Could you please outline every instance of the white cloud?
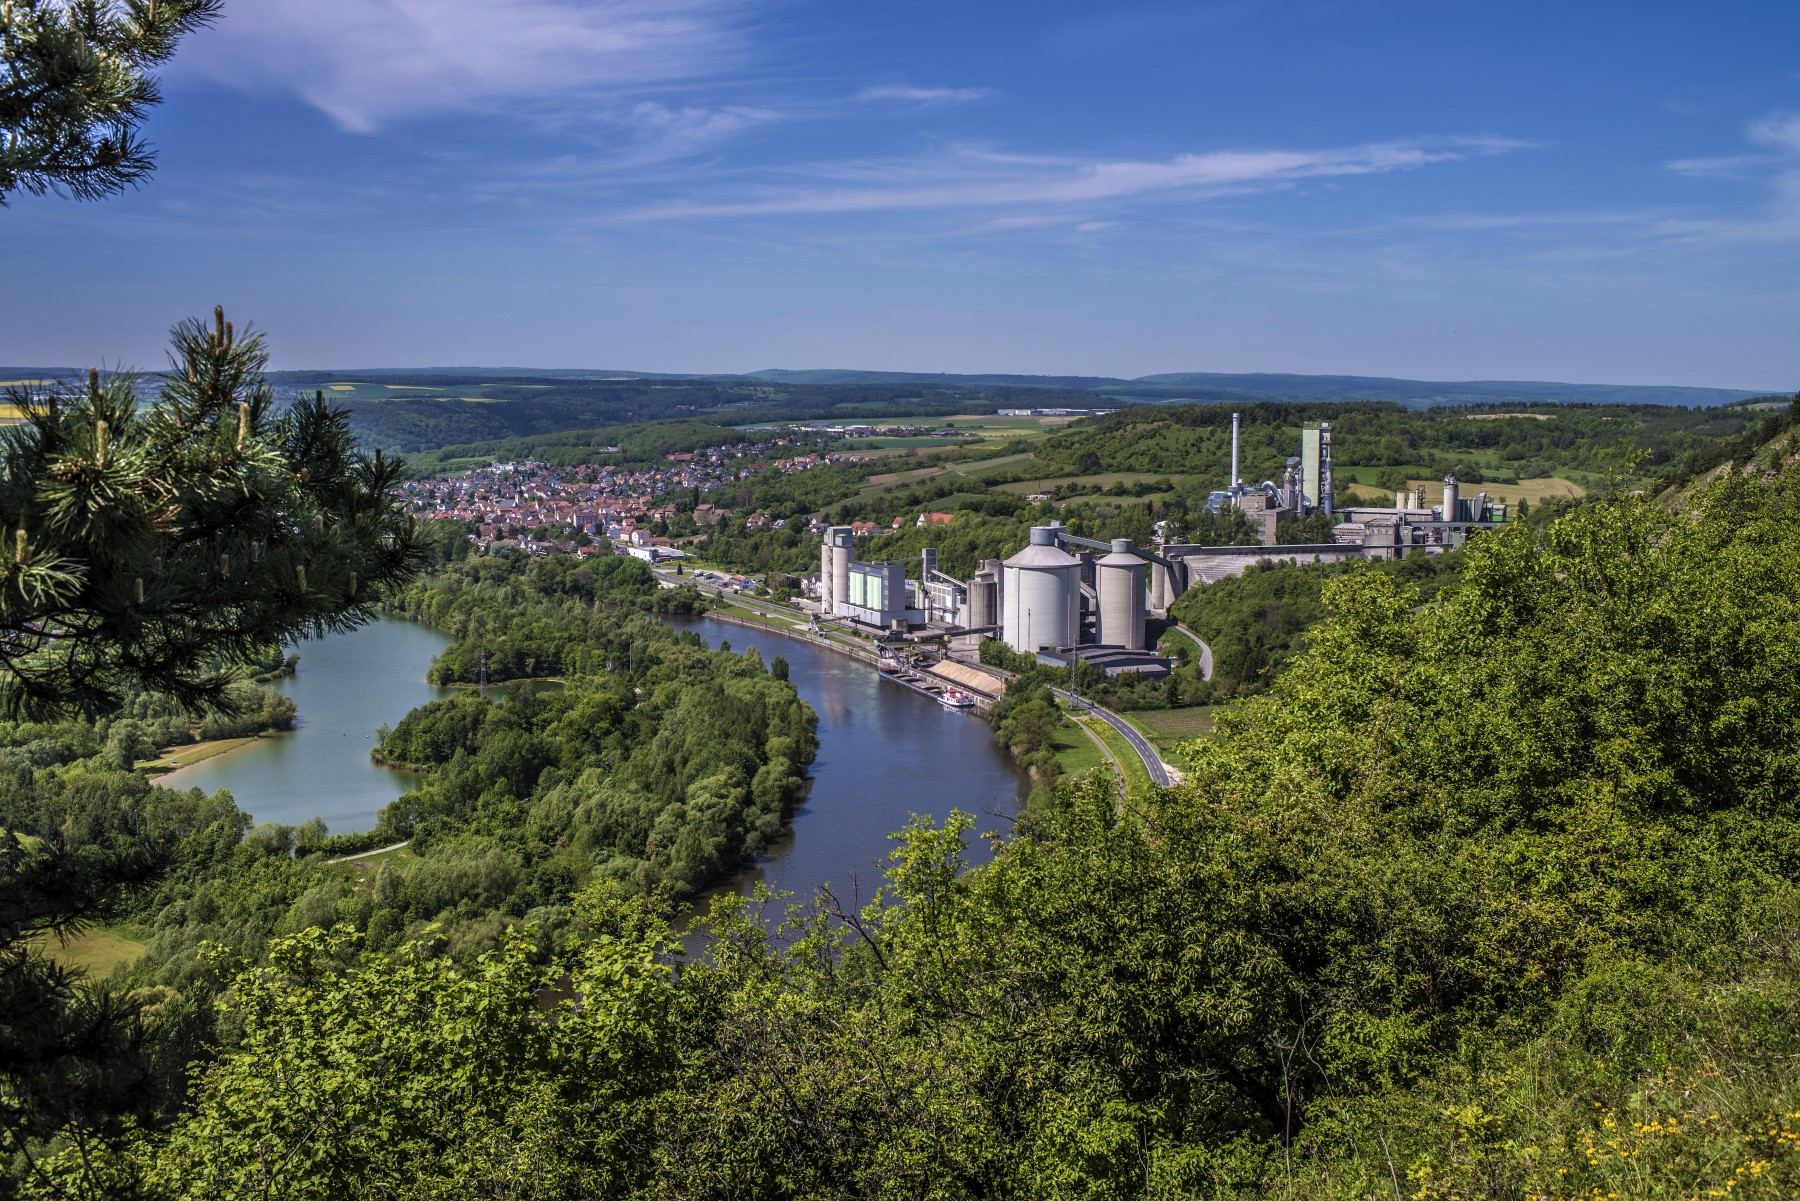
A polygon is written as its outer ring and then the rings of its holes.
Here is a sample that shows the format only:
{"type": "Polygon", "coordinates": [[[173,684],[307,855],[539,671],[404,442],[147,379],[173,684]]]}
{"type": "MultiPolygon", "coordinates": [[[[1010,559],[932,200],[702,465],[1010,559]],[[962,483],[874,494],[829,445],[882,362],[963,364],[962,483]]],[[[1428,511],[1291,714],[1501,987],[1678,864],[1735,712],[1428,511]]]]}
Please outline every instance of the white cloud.
{"type": "Polygon", "coordinates": [[[1789,153],[1800,154],[1800,113],[1771,113],[1752,122],[1748,131],[1748,136],[1752,142],[1773,146],[1789,153]]]}
{"type": "Polygon", "coordinates": [[[1237,151],[1182,155],[1159,161],[1059,159],[1002,155],[970,148],[929,160],[831,165],[813,170],[813,186],[764,190],[740,200],[666,203],[623,214],[619,220],[636,222],[695,218],[997,207],[1048,207],[1123,202],[1152,197],[1192,199],[1287,186],[1303,180],[1384,173],[1518,148],[1527,144],[1489,139],[1465,139],[1439,143],[1384,143],[1319,151],[1237,151]]]}
{"type": "Polygon", "coordinates": [[[770,110],[740,106],[710,107],[696,106],[669,107],[659,103],[644,101],[632,106],[628,118],[646,144],[645,151],[635,156],[635,160],[675,157],[692,152],[739,131],[780,121],[780,114],[770,110]]]}
{"type": "Polygon", "coordinates": [[[865,101],[894,101],[930,105],[970,103],[991,98],[999,94],[992,89],[978,88],[921,87],[901,84],[866,86],[854,99],[865,101]]]}
{"type": "Polygon", "coordinates": [[[1771,148],[1769,153],[1671,161],[1664,166],[1682,174],[1721,175],[1768,180],[1773,192],[1761,212],[1750,217],[1698,220],[1669,220],[1657,226],[1656,233],[1669,240],[1713,243],[1766,244],[1800,242],[1800,113],[1773,112],[1750,122],[1745,135],[1750,142],[1771,148]]]}
{"type": "Polygon", "coordinates": [[[201,78],[252,93],[287,93],[299,96],[350,130],[369,131],[395,120],[529,101],[559,101],[711,75],[741,60],[745,42],[736,20],[742,0],[309,0],[305,3],[246,0],[231,6],[217,27],[194,38],[171,73],[201,78]]]}
{"type": "Polygon", "coordinates": [[[1741,177],[1748,171],[1778,161],[1774,156],[1755,154],[1670,160],[1664,164],[1666,168],[1679,174],[1700,177],[1714,176],[1741,177]]]}

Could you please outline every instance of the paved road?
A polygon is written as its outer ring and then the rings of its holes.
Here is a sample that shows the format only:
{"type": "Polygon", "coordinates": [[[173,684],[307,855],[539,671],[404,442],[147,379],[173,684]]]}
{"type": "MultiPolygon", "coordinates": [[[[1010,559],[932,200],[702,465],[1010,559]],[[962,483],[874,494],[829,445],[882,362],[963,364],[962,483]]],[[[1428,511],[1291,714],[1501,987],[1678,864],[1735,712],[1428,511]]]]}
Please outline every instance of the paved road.
{"type": "Polygon", "coordinates": [[[1195,633],[1184,625],[1177,622],[1174,627],[1198,646],[1200,650],[1200,664],[1201,678],[1208,681],[1212,679],[1214,668],[1212,651],[1209,645],[1195,633]]]}
{"type": "Polygon", "coordinates": [[[1154,784],[1163,787],[1171,786],[1172,781],[1167,768],[1153,747],[1144,736],[1121,717],[1107,710],[1079,699],[1072,694],[1059,689],[1053,689],[1054,693],[1065,701],[1087,707],[1124,737],[1138,754],[1154,784]]]}

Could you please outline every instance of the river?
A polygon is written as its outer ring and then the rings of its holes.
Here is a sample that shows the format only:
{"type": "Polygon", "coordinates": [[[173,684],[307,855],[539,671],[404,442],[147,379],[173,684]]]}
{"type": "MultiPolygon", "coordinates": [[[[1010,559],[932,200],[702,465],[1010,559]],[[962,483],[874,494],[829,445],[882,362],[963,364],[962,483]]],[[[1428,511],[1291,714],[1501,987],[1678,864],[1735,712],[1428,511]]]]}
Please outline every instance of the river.
{"type": "MultiPolygon", "coordinates": [[[[880,879],[879,862],[893,846],[886,835],[903,827],[913,812],[941,820],[956,808],[975,814],[978,831],[1006,831],[1022,797],[1021,780],[994,745],[989,727],[976,716],[951,711],[901,686],[884,681],[864,664],[804,642],[704,618],[674,618],[671,623],[698,633],[712,646],[725,639],[739,652],[755,644],[767,662],[779,654],[789,662],[791,683],[819,715],[820,751],[811,771],[812,785],[786,836],[733,884],[744,893],[759,883],[805,896],[823,882],[868,896],[880,879]]],[[[377,726],[397,723],[410,709],[451,692],[423,682],[430,661],[449,641],[435,630],[388,618],[354,632],[301,643],[299,671],[278,684],[298,705],[297,728],[161,777],[168,786],[228,790],[255,820],[296,824],[321,815],[335,833],[370,829],[379,809],[403,793],[414,777],[377,766],[369,758],[377,726]]],[[[989,857],[985,842],[971,846],[971,862],[989,857]]]]}

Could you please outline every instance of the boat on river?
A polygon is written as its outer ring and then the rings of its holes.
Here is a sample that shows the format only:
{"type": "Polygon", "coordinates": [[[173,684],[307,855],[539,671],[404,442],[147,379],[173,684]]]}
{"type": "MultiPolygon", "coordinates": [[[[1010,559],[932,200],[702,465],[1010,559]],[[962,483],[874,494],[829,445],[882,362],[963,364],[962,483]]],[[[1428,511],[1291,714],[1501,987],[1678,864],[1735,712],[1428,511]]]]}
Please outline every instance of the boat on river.
{"type": "Polygon", "coordinates": [[[974,700],[967,694],[959,690],[949,688],[939,696],[940,703],[948,708],[962,710],[973,708],[975,704],[974,700]]]}

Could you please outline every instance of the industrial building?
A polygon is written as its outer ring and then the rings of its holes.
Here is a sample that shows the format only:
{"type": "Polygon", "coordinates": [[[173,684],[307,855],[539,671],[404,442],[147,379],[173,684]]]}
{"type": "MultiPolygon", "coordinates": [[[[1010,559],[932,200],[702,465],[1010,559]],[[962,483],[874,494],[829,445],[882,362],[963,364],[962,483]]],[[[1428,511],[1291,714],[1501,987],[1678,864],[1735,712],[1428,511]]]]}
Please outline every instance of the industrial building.
{"type": "Polygon", "coordinates": [[[1084,657],[1111,652],[1105,669],[1166,672],[1168,662],[1146,653],[1147,583],[1150,565],[1169,562],[1123,538],[1107,543],[1076,537],[1059,522],[1031,529],[1029,544],[1004,562],[988,559],[966,583],[939,570],[935,548],[920,551],[918,579],[907,578],[908,561],[869,563],[856,559],[851,528],[831,527],[824,531],[817,591],[821,618],[849,621],[890,635],[923,632],[950,635],[993,635],[1023,653],[1056,652],[1084,657]]]}
{"type": "Polygon", "coordinates": [[[822,616],[840,618],[888,632],[934,627],[947,631],[992,625],[997,600],[993,586],[985,589],[980,574],[972,586],[938,571],[936,551],[927,547],[920,555],[920,578],[907,578],[908,561],[864,562],[855,557],[853,529],[845,525],[826,528],[821,551],[821,567],[817,583],[807,580],[807,589],[817,595],[822,616]]]}
{"type": "Polygon", "coordinates": [[[823,534],[820,575],[806,587],[818,597],[821,619],[853,622],[889,636],[996,636],[1017,652],[1049,656],[1046,662],[1091,661],[1105,670],[1157,672],[1167,666],[1146,647],[1146,623],[1151,612],[1161,616],[1191,586],[1242,573],[1258,561],[1300,563],[1393,558],[1409,553],[1438,553],[1461,544],[1471,533],[1500,526],[1507,520],[1507,507],[1482,492],[1466,497],[1454,477],[1444,479],[1441,503],[1428,507],[1424,488],[1397,494],[1394,506],[1336,506],[1331,425],[1324,422],[1303,426],[1299,454],[1288,459],[1281,481],[1246,485],[1239,475],[1240,418],[1233,413],[1230,485],[1212,493],[1212,504],[1236,506],[1258,528],[1260,546],[1213,546],[1167,543],[1159,530],[1157,550],[1146,550],[1125,539],[1101,542],[1076,536],[1059,521],[1031,529],[1027,545],[1005,561],[986,560],[967,582],[940,571],[935,548],[920,551],[917,578],[908,578],[908,561],[866,562],[856,559],[852,527],[832,525],[823,534]],[[1279,544],[1278,523],[1321,511],[1337,519],[1332,541],[1313,544],[1279,544]]]}

